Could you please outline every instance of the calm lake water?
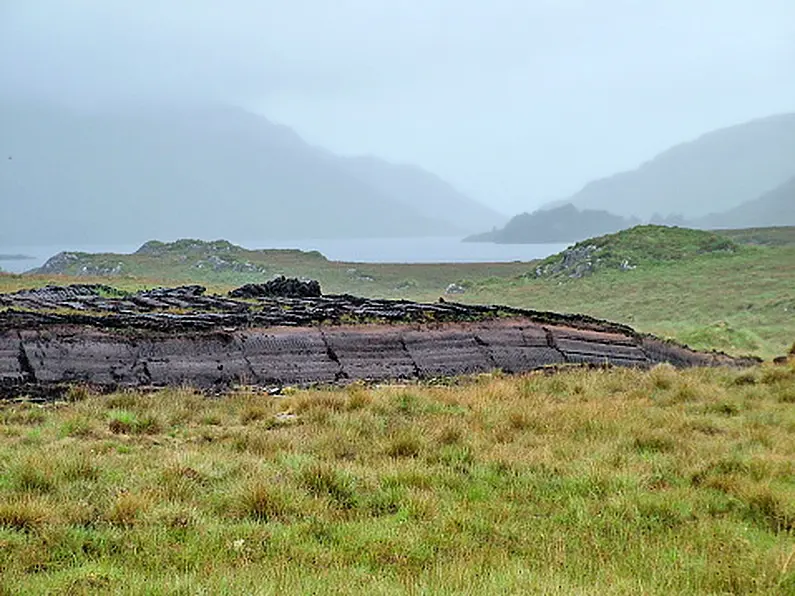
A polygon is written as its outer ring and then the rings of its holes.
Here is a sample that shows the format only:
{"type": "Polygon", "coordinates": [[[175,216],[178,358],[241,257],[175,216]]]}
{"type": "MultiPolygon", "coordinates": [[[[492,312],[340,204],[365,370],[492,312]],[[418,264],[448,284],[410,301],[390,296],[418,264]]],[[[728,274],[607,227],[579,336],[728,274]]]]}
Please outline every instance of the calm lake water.
{"type": "MultiPolygon", "coordinates": [[[[283,241],[231,241],[247,248],[255,249],[278,248],[293,248],[319,251],[331,260],[368,263],[444,263],[528,261],[549,256],[565,249],[568,244],[518,244],[502,245],[487,243],[465,243],[454,237],[440,238],[330,239],[283,241]]],[[[114,245],[62,245],[0,246],[0,255],[21,254],[32,256],[30,260],[0,260],[0,266],[4,271],[23,272],[42,265],[48,259],[61,251],[77,251],[93,253],[130,253],[136,251],[142,243],[114,245]]]]}

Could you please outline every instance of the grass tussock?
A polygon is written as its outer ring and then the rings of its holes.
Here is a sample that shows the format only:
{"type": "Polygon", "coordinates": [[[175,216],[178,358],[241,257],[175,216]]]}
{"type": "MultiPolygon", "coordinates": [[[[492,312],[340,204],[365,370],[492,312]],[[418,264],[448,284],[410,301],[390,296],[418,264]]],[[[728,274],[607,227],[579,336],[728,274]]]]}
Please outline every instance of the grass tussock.
{"type": "Polygon", "coordinates": [[[246,518],[259,522],[267,522],[286,521],[297,512],[298,496],[275,483],[267,483],[259,479],[243,487],[237,497],[237,501],[232,509],[240,518],[246,518]]]}
{"type": "Polygon", "coordinates": [[[184,389],[100,396],[81,389],[66,402],[43,407],[20,403],[0,404],[0,593],[591,593],[636,594],[795,593],[795,361],[743,371],[723,370],[571,370],[552,375],[479,377],[447,385],[296,391],[280,398],[245,391],[214,400],[184,389]]]}
{"type": "Polygon", "coordinates": [[[391,458],[415,458],[419,456],[423,448],[422,440],[414,433],[405,429],[397,434],[389,440],[386,452],[391,458]]]}
{"type": "Polygon", "coordinates": [[[154,434],[158,432],[161,426],[156,416],[149,414],[138,414],[134,412],[126,410],[114,410],[108,414],[108,427],[113,433],[120,434],[154,434]]]}
{"type": "Polygon", "coordinates": [[[105,518],[110,524],[123,526],[128,528],[133,526],[142,519],[151,505],[151,499],[145,495],[138,493],[132,493],[125,490],[116,496],[109,507],[105,518]]]}
{"type": "Polygon", "coordinates": [[[29,497],[9,498],[0,503],[0,529],[22,532],[28,532],[42,527],[51,517],[49,507],[39,499],[29,497]]]}

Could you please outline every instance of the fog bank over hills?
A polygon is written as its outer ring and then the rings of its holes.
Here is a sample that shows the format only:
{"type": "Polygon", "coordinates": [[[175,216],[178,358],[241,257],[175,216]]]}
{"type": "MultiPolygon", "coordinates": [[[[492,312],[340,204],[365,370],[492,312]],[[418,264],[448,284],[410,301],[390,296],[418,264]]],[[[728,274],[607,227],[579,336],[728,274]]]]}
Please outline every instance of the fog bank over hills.
{"type": "Polygon", "coordinates": [[[767,117],[708,133],[695,140],[675,146],[633,170],[594,181],[564,201],[579,207],[602,209],[624,216],[635,216],[648,220],[655,214],[667,215],[676,214],[692,219],[734,208],[776,188],[795,174],[795,113],[767,117]]]}
{"type": "Polygon", "coordinates": [[[372,157],[355,159],[343,158],[307,144],[292,130],[240,109],[224,107],[164,107],[75,110],[42,104],[0,103],[0,194],[7,209],[1,238],[5,244],[122,242],[185,237],[250,239],[255,240],[344,237],[431,236],[460,235],[477,230],[476,224],[496,225],[506,218],[456,191],[450,185],[418,167],[393,165],[372,157]]]}
{"type": "Polygon", "coordinates": [[[344,157],[306,143],[294,130],[242,109],[218,105],[138,106],[115,104],[108,108],[65,108],[41,103],[0,102],[0,173],[0,196],[7,207],[0,241],[7,245],[75,243],[122,243],[183,237],[232,238],[240,241],[441,236],[463,237],[479,231],[471,240],[502,243],[569,242],[646,222],[707,228],[795,225],[795,114],[778,115],[715,131],[674,147],[635,169],[593,182],[555,208],[522,214],[505,223],[508,218],[465,195],[436,175],[414,165],[391,163],[373,156],[344,157]]]}
{"type": "Polygon", "coordinates": [[[130,3],[81,0],[38,2],[7,0],[0,2],[0,176],[0,243],[113,244],[182,237],[229,238],[245,243],[309,238],[463,236],[504,225],[507,215],[533,210],[556,198],[581,210],[578,216],[564,209],[559,220],[522,218],[523,225],[511,227],[510,239],[526,227],[539,236],[580,234],[592,224],[611,227],[631,218],[708,226],[768,222],[788,217],[787,187],[765,200],[795,175],[795,65],[795,4],[790,0],[703,2],[672,0],[666,2],[481,0],[327,1],[182,0],[130,3]]]}
{"type": "Polygon", "coordinates": [[[411,206],[427,216],[450,223],[460,230],[472,231],[481,229],[484,223],[495,225],[506,223],[508,217],[498,213],[482,204],[460,193],[447,182],[439,177],[416,166],[408,164],[394,165],[373,156],[363,156],[339,159],[339,164],[356,177],[395,199],[411,206]]]}
{"type": "Polygon", "coordinates": [[[712,214],[691,222],[695,227],[712,228],[739,228],[754,227],[787,226],[795,225],[795,175],[782,185],[754,200],[746,202],[722,213],[712,214]]]}
{"type": "Polygon", "coordinates": [[[590,236],[611,233],[643,221],[660,224],[712,229],[795,225],[795,114],[784,114],[756,120],[706,134],[696,140],[675,146],[634,170],[592,182],[569,199],[552,204],[543,209],[517,215],[504,228],[469,237],[471,241],[507,243],[536,243],[581,240],[590,236]]]}
{"type": "Polygon", "coordinates": [[[591,180],[631,168],[668,147],[707,131],[795,108],[795,4],[790,0],[756,0],[633,2],[626,0],[493,0],[294,0],[145,0],[138,2],[91,0],[1,0],[0,5],[0,95],[90,106],[163,100],[181,106],[215,102],[243,107],[297,130],[305,140],[341,155],[375,155],[394,163],[414,163],[437,174],[460,191],[507,215],[533,210],[551,200],[568,198],[591,180]]]}

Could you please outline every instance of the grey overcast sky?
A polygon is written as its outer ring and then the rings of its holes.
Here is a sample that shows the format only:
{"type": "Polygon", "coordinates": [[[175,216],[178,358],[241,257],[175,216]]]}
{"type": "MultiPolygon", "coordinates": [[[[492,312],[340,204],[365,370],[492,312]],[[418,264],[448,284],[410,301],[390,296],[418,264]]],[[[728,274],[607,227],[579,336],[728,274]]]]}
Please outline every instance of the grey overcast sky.
{"type": "Polygon", "coordinates": [[[127,0],[0,0],[0,93],[47,98],[76,104],[164,100],[180,102],[222,101],[242,105],[292,127],[311,142],[345,154],[369,153],[427,167],[478,199],[510,214],[574,192],[589,180],[635,166],[669,146],[715,128],[766,115],[795,110],[795,0],[127,0]]]}

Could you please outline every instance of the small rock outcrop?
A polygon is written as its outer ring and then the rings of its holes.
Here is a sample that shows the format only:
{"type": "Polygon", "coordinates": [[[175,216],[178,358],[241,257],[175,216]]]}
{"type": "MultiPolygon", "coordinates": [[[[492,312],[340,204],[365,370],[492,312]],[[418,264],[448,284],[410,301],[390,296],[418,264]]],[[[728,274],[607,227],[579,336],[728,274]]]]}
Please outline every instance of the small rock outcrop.
{"type": "Polygon", "coordinates": [[[277,297],[292,298],[313,298],[322,296],[320,283],[315,280],[302,280],[295,278],[287,278],[284,276],[280,276],[263,284],[247,284],[229,292],[229,296],[233,298],[260,298],[264,297],[269,298],[277,297]]]}
{"type": "Polygon", "coordinates": [[[599,247],[592,245],[578,245],[567,249],[561,253],[559,259],[551,262],[543,263],[536,268],[535,273],[536,277],[547,277],[558,276],[562,274],[575,279],[581,278],[594,272],[596,266],[598,266],[598,259],[599,247]]]}
{"type": "Polygon", "coordinates": [[[462,294],[466,293],[466,288],[456,283],[449,284],[445,290],[445,295],[451,295],[462,294]]]}

